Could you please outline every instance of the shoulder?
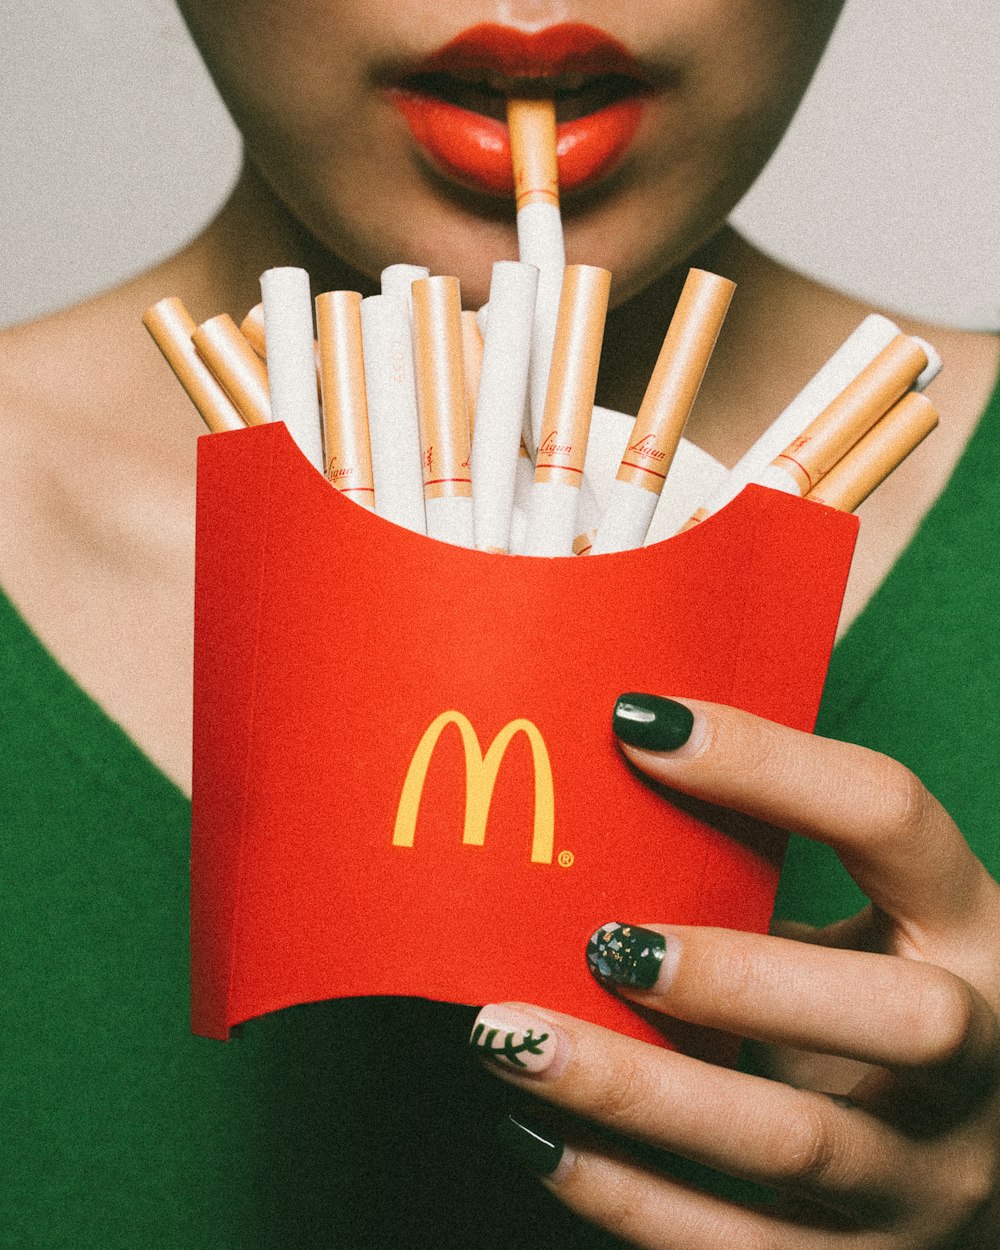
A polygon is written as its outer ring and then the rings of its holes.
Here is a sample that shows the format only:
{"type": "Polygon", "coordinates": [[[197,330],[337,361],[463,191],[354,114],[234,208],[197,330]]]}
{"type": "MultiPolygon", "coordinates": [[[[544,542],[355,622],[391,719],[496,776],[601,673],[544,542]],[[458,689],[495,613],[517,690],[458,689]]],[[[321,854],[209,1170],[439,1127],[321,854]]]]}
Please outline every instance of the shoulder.
{"type": "Polygon", "coordinates": [[[0,525],[0,585],[18,584],[25,576],[25,564],[108,554],[121,539],[133,493],[145,481],[152,495],[193,470],[193,448],[199,425],[141,324],[142,309],[157,297],[142,279],[70,309],[0,333],[0,519],[18,522],[0,525]]]}

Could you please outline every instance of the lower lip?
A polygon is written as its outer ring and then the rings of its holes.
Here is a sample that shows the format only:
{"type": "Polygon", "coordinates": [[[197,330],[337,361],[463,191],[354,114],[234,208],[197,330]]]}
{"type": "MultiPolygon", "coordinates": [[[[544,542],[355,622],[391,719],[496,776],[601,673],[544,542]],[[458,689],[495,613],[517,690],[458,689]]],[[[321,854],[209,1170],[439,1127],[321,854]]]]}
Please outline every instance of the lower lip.
{"type": "MultiPolygon", "coordinates": [[[[408,124],[411,134],[436,167],[473,190],[496,196],[512,196],[514,189],[508,128],[500,121],[428,96],[397,89],[390,92],[390,100],[408,124]]],[[[609,174],[621,162],[639,127],[645,102],[642,97],[631,97],[573,121],[560,123],[557,128],[558,171],[561,191],[571,191],[597,181],[609,174]]]]}

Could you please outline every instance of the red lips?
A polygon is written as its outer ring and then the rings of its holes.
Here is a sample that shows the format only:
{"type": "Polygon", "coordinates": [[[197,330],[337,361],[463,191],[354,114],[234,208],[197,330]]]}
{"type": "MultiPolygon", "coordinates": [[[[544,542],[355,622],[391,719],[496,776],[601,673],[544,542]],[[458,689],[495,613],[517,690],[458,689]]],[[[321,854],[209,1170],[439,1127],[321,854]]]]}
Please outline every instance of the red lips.
{"type": "Polygon", "coordinates": [[[602,178],[619,163],[635,134],[652,87],[639,62],[622,44],[592,26],[565,23],[528,35],[509,27],[483,23],[463,33],[406,74],[388,94],[406,121],[415,140],[437,168],[474,190],[495,195],[512,195],[513,185],[508,131],[504,120],[506,96],[522,94],[553,94],[558,108],[557,146],[561,189],[569,191],[602,178]]]}

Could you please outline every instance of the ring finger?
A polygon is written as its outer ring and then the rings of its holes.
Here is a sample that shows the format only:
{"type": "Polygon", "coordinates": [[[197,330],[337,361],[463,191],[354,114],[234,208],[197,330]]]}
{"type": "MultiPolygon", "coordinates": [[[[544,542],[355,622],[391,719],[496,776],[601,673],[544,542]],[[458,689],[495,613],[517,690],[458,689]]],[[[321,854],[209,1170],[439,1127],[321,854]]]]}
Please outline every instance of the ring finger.
{"type": "Polygon", "coordinates": [[[863,1200],[883,1206],[905,1202],[906,1194],[922,1184],[916,1149],[890,1127],[860,1109],[844,1105],[822,1094],[797,1089],[656,1048],[573,1018],[517,1004],[488,1005],[479,1015],[470,1040],[496,1073],[552,1103],[605,1128],[736,1177],[792,1190],[831,1206],[855,1210],[863,1200]],[[906,1177],[905,1194],[888,1177],[906,1177]]]}

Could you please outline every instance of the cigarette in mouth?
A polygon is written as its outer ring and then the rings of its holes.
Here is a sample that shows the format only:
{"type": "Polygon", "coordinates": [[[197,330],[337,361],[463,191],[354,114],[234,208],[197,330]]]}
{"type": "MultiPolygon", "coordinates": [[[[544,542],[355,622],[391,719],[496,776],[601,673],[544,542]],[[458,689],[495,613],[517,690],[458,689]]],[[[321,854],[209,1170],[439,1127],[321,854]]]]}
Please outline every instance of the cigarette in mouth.
{"type": "Polygon", "coordinates": [[[533,331],[529,397],[530,421],[526,430],[529,452],[534,453],[539,441],[565,266],[565,250],[559,199],[555,101],[551,98],[508,98],[507,115],[514,175],[519,259],[538,268],[539,276],[533,331]]]}

